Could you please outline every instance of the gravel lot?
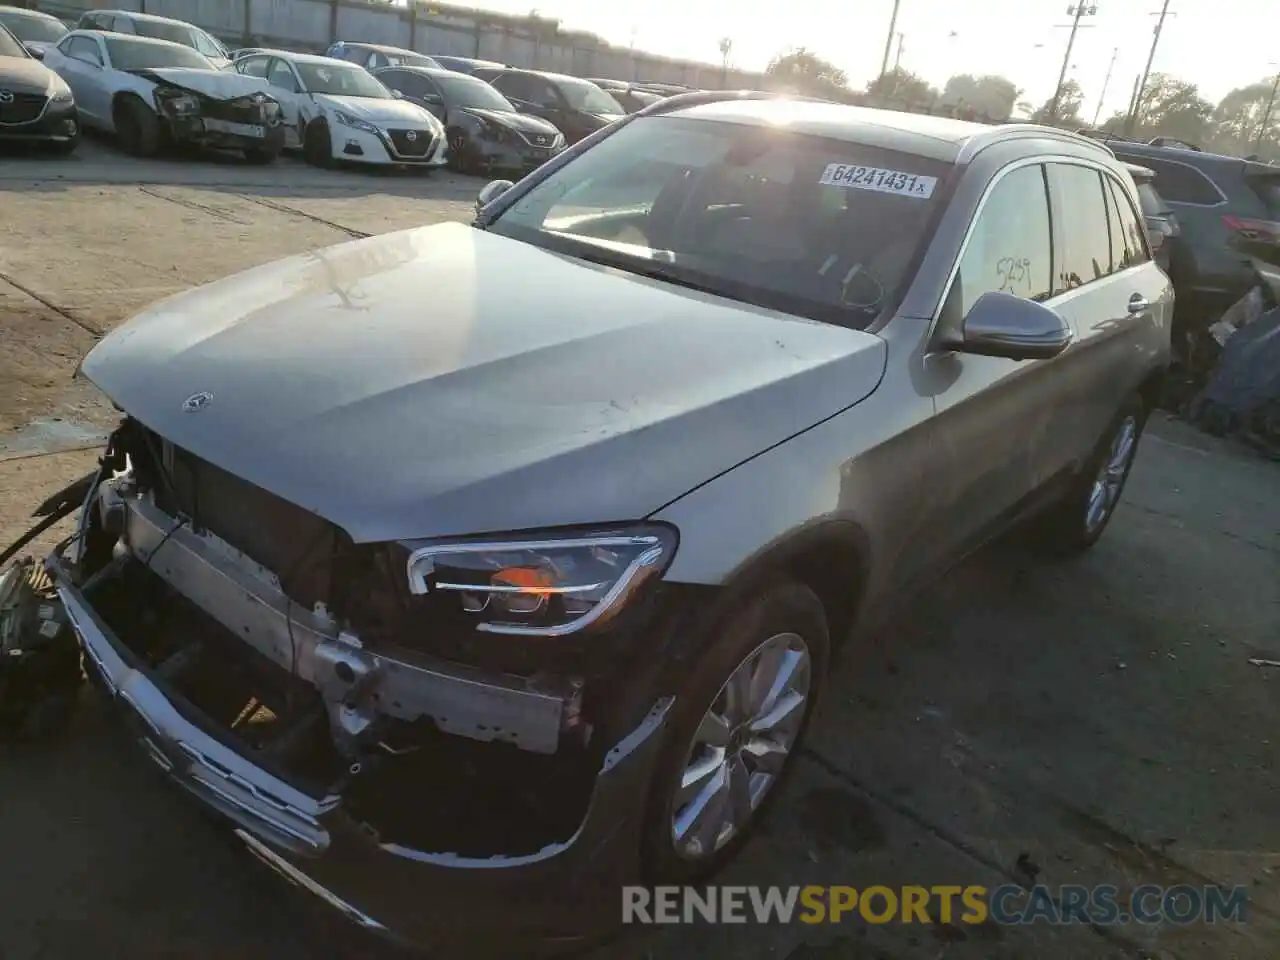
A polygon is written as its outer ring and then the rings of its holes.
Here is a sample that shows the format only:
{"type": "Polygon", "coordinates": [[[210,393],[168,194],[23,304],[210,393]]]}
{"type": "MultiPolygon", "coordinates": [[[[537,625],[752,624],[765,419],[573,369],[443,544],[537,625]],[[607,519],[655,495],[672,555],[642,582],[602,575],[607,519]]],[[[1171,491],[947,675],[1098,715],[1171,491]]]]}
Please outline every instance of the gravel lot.
{"type": "MultiPolygon", "coordinates": [[[[1026,880],[1029,861],[1045,884],[1247,884],[1253,893],[1244,925],[974,928],[950,926],[732,927],[670,929],[596,950],[598,958],[1029,958],[1273,958],[1280,955],[1280,722],[1280,669],[1251,666],[1249,657],[1280,659],[1280,501],[1277,468],[1159,417],[1152,425],[1113,527],[1088,558],[1052,565],[1003,544],[971,559],[882,633],[880,649],[839,664],[834,690],[773,822],[722,882],[962,885],[1026,880]]],[[[136,161],[90,141],[71,159],[0,156],[0,546],[19,534],[34,503],[85,469],[93,454],[79,450],[110,422],[109,408],[70,375],[95,338],[155,299],[274,258],[368,234],[468,216],[479,181],[461,177],[317,171],[287,159],[268,169],[214,161],[136,161]]],[[[4,958],[321,958],[382,953],[263,873],[222,832],[177,798],[90,699],[72,736],[54,748],[0,748],[0,848],[8,865],[0,904],[0,956],[4,958]]]]}

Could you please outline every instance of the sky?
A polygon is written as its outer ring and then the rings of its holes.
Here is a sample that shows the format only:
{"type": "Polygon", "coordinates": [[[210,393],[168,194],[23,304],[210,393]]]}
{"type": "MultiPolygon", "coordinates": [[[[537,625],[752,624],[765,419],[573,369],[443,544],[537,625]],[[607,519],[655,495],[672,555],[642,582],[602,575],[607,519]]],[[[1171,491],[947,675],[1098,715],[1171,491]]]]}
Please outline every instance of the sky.
{"type": "MultiPolygon", "coordinates": [[[[860,88],[879,73],[894,0],[855,0],[841,5],[829,0],[646,0],[627,4],[597,0],[475,0],[467,5],[524,16],[532,11],[562,21],[563,28],[592,31],[611,43],[666,55],[718,63],[720,38],[732,38],[731,65],[748,70],[763,70],[773,56],[802,46],[845,70],[853,87],[860,88]]],[[[939,87],[955,73],[999,73],[1025,90],[1023,98],[1038,106],[1052,95],[1063,62],[1070,30],[1069,0],[901,0],[896,30],[903,35],[901,65],[939,87]]],[[[1280,70],[1280,3],[1275,0],[1172,0],[1151,71],[1168,72],[1199,85],[1202,96],[1215,103],[1233,89],[1273,76],[1280,70]]],[[[1089,0],[1097,15],[1082,17],[1067,75],[1077,80],[1086,95],[1082,118],[1090,122],[1101,101],[1100,121],[1126,107],[1145,63],[1162,0],[1089,0]],[[1116,51],[1115,64],[1102,99],[1108,68],[1116,51]]]]}

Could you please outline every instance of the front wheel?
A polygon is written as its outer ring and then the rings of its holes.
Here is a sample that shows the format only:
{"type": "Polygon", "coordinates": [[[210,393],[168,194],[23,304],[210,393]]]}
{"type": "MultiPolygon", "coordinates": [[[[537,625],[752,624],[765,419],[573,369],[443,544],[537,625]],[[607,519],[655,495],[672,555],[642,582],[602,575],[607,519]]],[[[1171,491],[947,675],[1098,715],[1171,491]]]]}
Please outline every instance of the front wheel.
{"type": "Polygon", "coordinates": [[[1049,553],[1064,555],[1082,552],[1095,544],[1110,522],[1127,480],[1147,418],[1147,408],[1140,395],[1134,395],[1121,407],[1067,496],[1036,522],[1035,541],[1049,553]]]}
{"type": "Polygon", "coordinates": [[[303,150],[306,161],[311,165],[323,168],[332,166],[332,144],[330,134],[326,123],[320,119],[307,125],[305,130],[303,150]]]}
{"type": "Polygon", "coordinates": [[[792,765],[791,760],[805,730],[827,663],[830,636],[822,603],[808,587],[787,580],[769,588],[723,621],[709,646],[677,692],[676,704],[647,803],[642,856],[650,883],[688,883],[714,872],[735,854],[761,819],[792,765]]]}
{"type": "Polygon", "coordinates": [[[118,142],[127,153],[139,157],[153,157],[159,152],[163,138],[163,130],[160,119],[140,98],[130,95],[117,101],[113,109],[113,116],[118,142]]]}

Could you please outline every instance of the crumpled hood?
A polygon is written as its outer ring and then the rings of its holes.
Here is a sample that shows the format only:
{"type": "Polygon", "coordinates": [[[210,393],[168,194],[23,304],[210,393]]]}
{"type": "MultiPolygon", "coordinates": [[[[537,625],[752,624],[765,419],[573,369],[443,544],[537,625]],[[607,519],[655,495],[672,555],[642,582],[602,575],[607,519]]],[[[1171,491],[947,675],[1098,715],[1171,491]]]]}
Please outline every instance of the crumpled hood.
{"type": "Polygon", "coordinates": [[[433,118],[424,108],[404,100],[315,94],[316,101],[325,106],[340,110],[360,119],[379,124],[399,124],[419,129],[430,128],[433,118]]]}
{"type": "Polygon", "coordinates": [[[55,79],[56,74],[37,60],[24,57],[0,57],[0,87],[16,93],[48,93],[53,85],[62,86],[62,81],[55,79]]]}
{"type": "Polygon", "coordinates": [[[265,80],[231,72],[193,68],[151,68],[132,72],[156,83],[163,82],[217,99],[232,99],[258,92],[267,93],[265,80]]]}
{"type": "Polygon", "coordinates": [[[525,133],[556,137],[560,131],[550,122],[538,117],[513,112],[468,107],[463,108],[463,112],[471,114],[500,125],[525,133]]]}
{"type": "Polygon", "coordinates": [[[81,370],[127,413],[196,455],[329,520],[364,542],[631,520],[648,515],[694,487],[864,398],[884,373],[885,343],[870,334],[782,315],[583,262],[460,224],[443,224],[360,240],[269,264],[163,301],[109,335],[84,360],[81,370]],[[203,392],[212,396],[189,413],[183,401],[203,392]]]}

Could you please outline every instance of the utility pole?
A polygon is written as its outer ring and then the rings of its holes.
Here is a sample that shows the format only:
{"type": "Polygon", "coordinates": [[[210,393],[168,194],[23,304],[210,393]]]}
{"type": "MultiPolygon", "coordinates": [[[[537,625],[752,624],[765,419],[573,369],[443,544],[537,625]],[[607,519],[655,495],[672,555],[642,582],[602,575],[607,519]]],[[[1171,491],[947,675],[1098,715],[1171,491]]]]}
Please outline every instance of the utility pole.
{"type": "Polygon", "coordinates": [[[896,32],[896,24],[899,11],[900,0],[894,0],[893,5],[890,23],[883,54],[881,71],[880,75],[883,76],[887,71],[890,54],[896,32]]]}
{"type": "Polygon", "coordinates": [[[1170,0],[1164,0],[1154,32],[1151,46],[1146,64],[1139,83],[1138,93],[1134,100],[1132,108],[1126,121],[1125,130],[1125,135],[1131,135],[1138,118],[1138,114],[1158,44],[1165,21],[1169,13],[1170,0]]]}
{"type": "Polygon", "coordinates": [[[902,55],[903,51],[904,34],[900,32],[897,35],[897,46],[894,64],[894,70],[897,71],[900,69],[902,55]]]}
{"type": "Polygon", "coordinates": [[[1086,15],[1097,15],[1097,5],[1087,6],[1081,0],[1073,6],[1068,6],[1067,10],[1068,14],[1073,16],[1068,42],[1056,88],[1049,106],[1047,121],[1052,124],[1057,118],[1062,90],[1070,63],[1070,59],[1077,32],[1080,27],[1080,19],[1086,15]]]}
{"type": "Polygon", "coordinates": [[[1119,46],[1113,50],[1113,55],[1110,62],[1104,81],[1096,110],[1092,122],[1092,127],[1096,129],[1100,115],[1105,99],[1109,84],[1119,51],[1119,46]]]}
{"type": "Polygon", "coordinates": [[[1268,128],[1280,88],[1280,72],[1278,72],[1266,107],[1254,149],[1255,153],[1259,153],[1268,128]]]}

